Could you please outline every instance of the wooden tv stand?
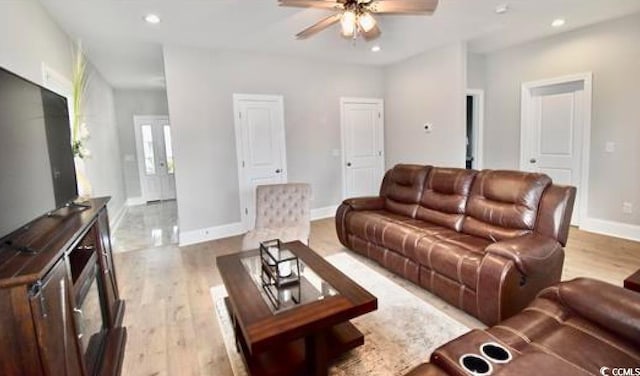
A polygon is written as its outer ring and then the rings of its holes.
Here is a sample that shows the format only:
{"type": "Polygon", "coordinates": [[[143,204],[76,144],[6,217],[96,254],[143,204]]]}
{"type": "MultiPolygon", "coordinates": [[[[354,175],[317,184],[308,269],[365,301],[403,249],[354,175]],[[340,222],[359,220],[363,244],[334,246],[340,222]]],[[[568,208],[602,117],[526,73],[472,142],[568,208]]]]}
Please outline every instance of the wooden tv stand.
{"type": "Polygon", "coordinates": [[[96,198],[88,201],[90,208],[68,207],[41,217],[32,222],[27,229],[11,236],[11,244],[0,243],[0,346],[0,375],[120,375],[126,340],[126,328],[122,327],[125,302],[119,298],[115,267],[113,261],[108,217],[106,205],[110,198],[96,198]]]}

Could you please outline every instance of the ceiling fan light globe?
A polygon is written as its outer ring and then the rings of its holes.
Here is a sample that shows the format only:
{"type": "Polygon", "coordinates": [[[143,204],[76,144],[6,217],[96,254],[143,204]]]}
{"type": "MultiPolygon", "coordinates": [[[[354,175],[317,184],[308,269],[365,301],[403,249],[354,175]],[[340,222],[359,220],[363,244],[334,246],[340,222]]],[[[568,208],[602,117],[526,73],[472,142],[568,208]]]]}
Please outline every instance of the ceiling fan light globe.
{"type": "Polygon", "coordinates": [[[355,12],[351,11],[352,10],[348,10],[342,13],[341,21],[342,34],[345,36],[350,36],[354,34],[356,26],[356,20],[357,18],[355,12]]]}
{"type": "Polygon", "coordinates": [[[366,33],[370,31],[375,27],[377,23],[375,19],[370,13],[366,12],[361,14],[358,18],[358,23],[361,29],[366,33]]]}

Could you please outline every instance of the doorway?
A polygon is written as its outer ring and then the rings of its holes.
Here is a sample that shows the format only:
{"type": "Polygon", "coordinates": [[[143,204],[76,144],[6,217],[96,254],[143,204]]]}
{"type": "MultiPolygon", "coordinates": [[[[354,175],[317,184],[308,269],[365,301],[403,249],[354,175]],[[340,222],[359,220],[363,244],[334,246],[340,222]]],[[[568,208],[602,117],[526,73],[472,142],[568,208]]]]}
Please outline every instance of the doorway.
{"type": "Polygon", "coordinates": [[[252,230],[255,225],[255,189],[257,185],[287,183],[286,147],[283,96],[233,94],[234,103],[236,147],[237,153],[241,219],[244,230],[252,230]]]}
{"type": "Polygon", "coordinates": [[[521,170],[545,173],[557,184],[572,185],[578,189],[572,220],[572,225],[578,225],[586,214],[591,113],[591,83],[592,77],[591,73],[587,73],[546,80],[524,83],[522,87],[521,130],[521,147],[520,166],[521,170]]]}
{"type": "Polygon", "coordinates": [[[482,169],[483,161],[483,137],[484,115],[484,91],[480,89],[467,89],[466,102],[466,163],[465,167],[468,169],[474,169],[478,170],[482,169]]]}
{"type": "Polygon", "coordinates": [[[145,202],[172,200],[176,198],[175,177],[175,168],[171,134],[171,128],[168,116],[134,116],[136,147],[142,197],[145,202]]]}
{"type": "Polygon", "coordinates": [[[341,110],[341,125],[343,166],[342,170],[343,182],[343,194],[345,198],[352,197],[377,195],[384,173],[384,123],[383,100],[375,98],[341,98],[340,102],[341,110]]]}

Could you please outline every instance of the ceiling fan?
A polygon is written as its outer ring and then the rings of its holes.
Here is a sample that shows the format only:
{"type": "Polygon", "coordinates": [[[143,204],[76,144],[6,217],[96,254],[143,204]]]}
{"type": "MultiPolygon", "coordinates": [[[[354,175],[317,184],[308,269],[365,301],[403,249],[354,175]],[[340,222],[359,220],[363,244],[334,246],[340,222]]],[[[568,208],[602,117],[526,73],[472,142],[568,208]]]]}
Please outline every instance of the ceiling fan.
{"type": "Polygon", "coordinates": [[[381,32],[374,15],[394,14],[399,15],[403,14],[432,15],[438,4],[438,0],[278,0],[280,6],[324,9],[335,10],[337,13],[323,19],[295,35],[297,39],[305,39],[339,22],[341,23],[341,32],[342,36],[355,39],[361,34],[366,40],[371,40],[380,36],[381,32]]]}

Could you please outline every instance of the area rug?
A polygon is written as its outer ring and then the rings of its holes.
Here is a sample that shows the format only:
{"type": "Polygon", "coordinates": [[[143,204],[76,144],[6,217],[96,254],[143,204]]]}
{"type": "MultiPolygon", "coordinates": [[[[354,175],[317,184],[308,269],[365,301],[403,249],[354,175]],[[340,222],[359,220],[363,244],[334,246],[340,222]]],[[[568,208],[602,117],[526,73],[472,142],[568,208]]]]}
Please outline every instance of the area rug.
{"type": "MultiPolygon", "coordinates": [[[[379,376],[402,375],[417,365],[427,360],[433,350],[454,338],[466,333],[469,329],[376,271],[346,253],[340,253],[325,258],[332,264],[378,298],[378,310],[357,318],[351,321],[365,336],[365,344],[342,356],[331,368],[329,374],[335,376],[379,376]]],[[[241,356],[235,349],[233,330],[224,301],[227,293],[223,285],[211,287],[211,293],[230,363],[235,376],[243,376],[247,375],[241,356]]]]}

